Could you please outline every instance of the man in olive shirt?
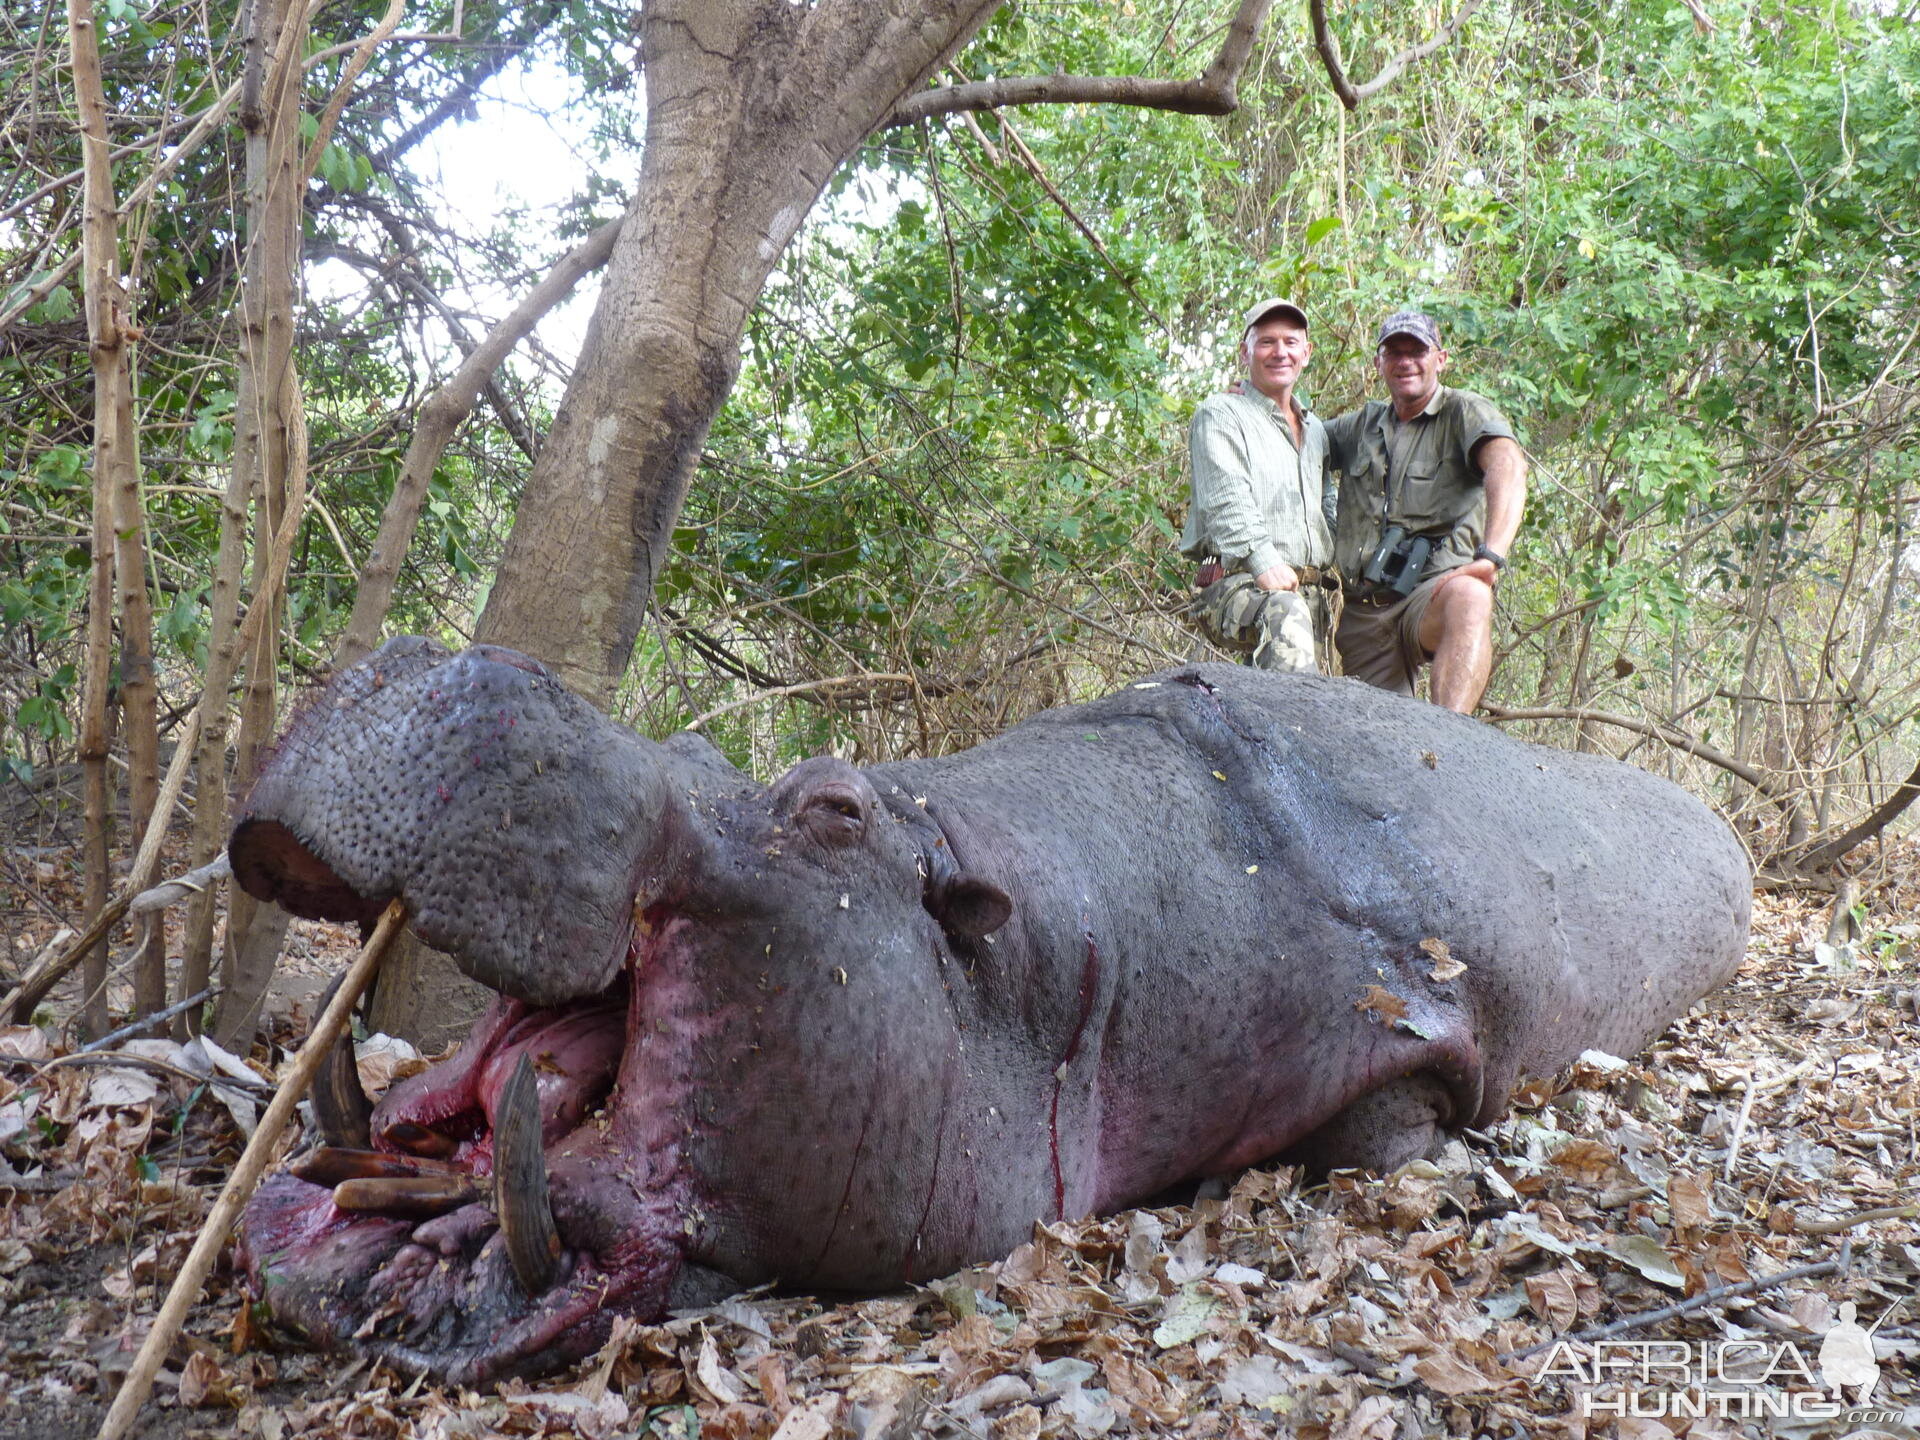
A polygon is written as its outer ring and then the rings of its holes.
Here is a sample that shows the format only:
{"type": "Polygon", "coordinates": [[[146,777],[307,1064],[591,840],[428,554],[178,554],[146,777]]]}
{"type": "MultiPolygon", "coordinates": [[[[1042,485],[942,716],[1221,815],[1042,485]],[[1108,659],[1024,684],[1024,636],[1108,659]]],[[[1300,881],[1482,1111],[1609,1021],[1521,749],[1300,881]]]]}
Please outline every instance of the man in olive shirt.
{"type": "Polygon", "coordinates": [[[1240,352],[1246,378],[1237,393],[1213,394],[1199,404],[1190,426],[1192,503],[1181,543],[1182,553],[1195,560],[1217,559],[1223,572],[1196,595],[1194,614],[1211,640],[1246,654],[1249,664],[1270,670],[1324,671],[1328,617],[1324,579],[1334,549],[1324,505],[1326,441],[1323,424],[1292,393],[1311,354],[1306,313],[1288,300],[1262,300],[1246,313],[1240,352]]]}
{"type": "Polygon", "coordinates": [[[1345,674],[1411,696],[1419,666],[1431,660],[1430,698],[1438,705],[1467,714],[1475,708],[1490,676],[1492,595],[1520,522],[1525,500],[1526,462],[1505,418],[1483,396],[1439,384],[1447,358],[1435,320],[1418,311],[1401,311],[1382,322],[1374,362],[1389,391],[1389,400],[1371,402],[1326,424],[1329,466],[1340,471],[1334,557],[1345,580],[1345,605],[1335,638],[1345,674]]]}

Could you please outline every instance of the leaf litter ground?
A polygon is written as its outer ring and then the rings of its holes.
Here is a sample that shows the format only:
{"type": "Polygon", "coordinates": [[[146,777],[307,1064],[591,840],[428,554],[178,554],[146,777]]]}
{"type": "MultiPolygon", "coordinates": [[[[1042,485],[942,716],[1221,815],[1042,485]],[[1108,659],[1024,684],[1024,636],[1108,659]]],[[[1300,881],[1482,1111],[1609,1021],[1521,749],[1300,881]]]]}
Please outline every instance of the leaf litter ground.
{"type": "MultiPolygon", "coordinates": [[[[713,1435],[744,1440],[1121,1435],[1393,1440],[1416,1436],[1576,1436],[1915,1435],[1920,1416],[1920,1030],[1914,1015],[1918,883],[1874,897],[1889,922],[1833,965],[1823,904],[1762,895],[1744,970],[1636,1058],[1590,1057],[1567,1075],[1528,1085],[1500,1124],[1390,1178],[1342,1173],[1316,1183],[1287,1167],[1254,1170],[1180,1204],[1043,1227],[1010,1257],[901,1294],[847,1301],[763,1292],[655,1325],[623,1325],[594,1360],[546,1383],[467,1392],[357,1361],[274,1347],[224,1261],[174,1349],[136,1433],[154,1437],[378,1437],[382,1440],[713,1435]],[[1751,1341],[1746,1353],[1815,1355],[1846,1301],[1874,1330],[1877,1421],[1643,1417],[1610,1410],[1623,1385],[1587,1385],[1560,1352],[1517,1353],[1719,1288],[1841,1259],[1846,1268],[1760,1288],[1627,1333],[1627,1339],[1751,1341]],[[1604,1403],[1584,1419],[1583,1391],[1604,1403]]],[[[91,1437],[234,1158],[265,1085],[213,1083],[232,1060],[147,1040],[76,1060],[54,1029],[1,1028],[0,1158],[0,1437],[91,1437]]],[[[305,1033],[312,989],[351,952],[345,936],[304,926],[279,1004],[278,1046],[251,1057],[261,1083],[305,1033]]],[[[392,1054],[364,1060],[392,1074],[392,1054]]]]}

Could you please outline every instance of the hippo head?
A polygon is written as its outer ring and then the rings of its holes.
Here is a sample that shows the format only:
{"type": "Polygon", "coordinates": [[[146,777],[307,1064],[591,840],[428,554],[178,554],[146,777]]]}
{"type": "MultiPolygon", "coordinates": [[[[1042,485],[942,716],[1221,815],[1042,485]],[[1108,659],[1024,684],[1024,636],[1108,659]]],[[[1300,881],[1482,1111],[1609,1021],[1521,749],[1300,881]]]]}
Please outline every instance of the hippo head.
{"type": "MultiPolygon", "coordinates": [[[[241,810],[229,845],[235,879],[248,893],[304,917],[370,923],[397,896],[417,934],[499,995],[455,1054],[366,1104],[346,1053],[314,1096],[323,1142],[265,1185],[246,1211],[241,1248],[253,1285],[277,1320],[318,1343],[356,1348],[463,1383],[540,1370],[592,1351],[621,1313],[653,1318],[675,1303],[775,1278],[833,1286],[899,1279],[892,1256],[877,1262],[845,1187],[797,1182],[859,1169],[872,1126],[818,1125],[825,1115],[857,1113],[907,1056],[959,1053],[946,960],[1009,919],[1008,896],[960,867],[924,810],[835,759],[805,761],[770,788],[758,787],[692,736],[657,745],[601,717],[527,656],[487,646],[453,656],[426,640],[400,639],[341,675],[298,713],[241,810]],[[891,1014],[861,1002],[884,982],[891,1014]]],[[[897,1140],[886,1176],[861,1187],[861,1197],[893,1217],[925,1202],[911,1193],[950,1094],[932,1086],[885,1121],[897,1140]]]]}

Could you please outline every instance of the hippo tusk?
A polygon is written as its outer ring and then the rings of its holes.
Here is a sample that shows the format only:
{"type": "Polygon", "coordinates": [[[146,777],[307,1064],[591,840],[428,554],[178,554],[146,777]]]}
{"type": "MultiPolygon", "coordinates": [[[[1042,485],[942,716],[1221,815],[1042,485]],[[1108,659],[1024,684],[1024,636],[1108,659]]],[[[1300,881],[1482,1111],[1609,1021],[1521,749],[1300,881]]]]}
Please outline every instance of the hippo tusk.
{"type": "MultiPolygon", "coordinates": [[[[325,1146],[351,1150],[367,1150],[370,1144],[373,1107],[359,1079],[351,1028],[343,1030],[314,1078],[310,1094],[316,1124],[325,1146]]],[[[316,1013],[324,1013],[346,973],[342,970],[329,985],[320,1000],[316,1013]]]]}
{"type": "Polygon", "coordinates": [[[395,1178],[375,1177],[346,1179],[333,1188],[333,1203],[341,1212],[376,1213],[408,1219],[427,1219],[481,1199],[485,1193],[479,1180],[470,1174],[458,1173],[395,1178]]]}
{"type": "Polygon", "coordinates": [[[536,1082],[529,1058],[523,1051],[496,1105],[494,1145],[494,1203],[506,1249],[518,1281],[528,1297],[535,1300],[551,1288],[558,1275],[562,1247],[551,1210],[536,1082]]]}

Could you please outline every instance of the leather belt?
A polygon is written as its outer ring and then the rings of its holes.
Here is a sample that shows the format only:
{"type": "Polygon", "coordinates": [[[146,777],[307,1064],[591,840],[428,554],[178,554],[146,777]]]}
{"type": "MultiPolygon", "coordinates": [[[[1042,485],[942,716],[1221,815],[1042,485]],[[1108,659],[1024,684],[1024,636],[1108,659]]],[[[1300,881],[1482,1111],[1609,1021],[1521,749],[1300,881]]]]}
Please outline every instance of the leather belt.
{"type": "MultiPolygon", "coordinates": [[[[1331,566],[1295,565],[1293,569],[1302,587],[1341,588],[1341,579],[1338,570],[1331,566]]],[[[1193,582],[1193,589],[1202,590],[1224,578],[1227,572],[1218,560],[1207,560],[1198,567],[1193,582]]]]}

